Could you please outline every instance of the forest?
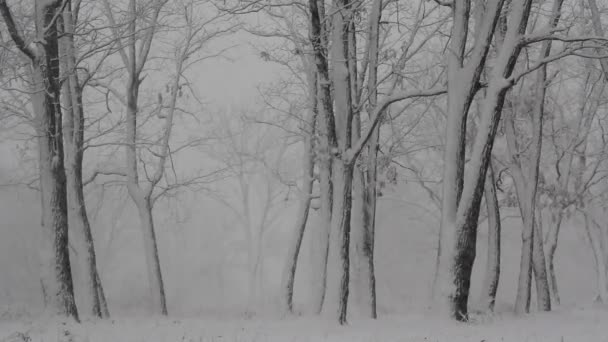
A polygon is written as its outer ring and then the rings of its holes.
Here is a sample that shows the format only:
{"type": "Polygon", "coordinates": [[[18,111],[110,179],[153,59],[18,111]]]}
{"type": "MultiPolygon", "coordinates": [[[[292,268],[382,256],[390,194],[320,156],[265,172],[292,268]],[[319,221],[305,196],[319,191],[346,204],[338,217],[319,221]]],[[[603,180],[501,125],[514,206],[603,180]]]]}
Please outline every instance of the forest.
{"type": "Polygon", "coordinates": [[[336,341],[600,341],[608,336],[608,286],[608,188],[608,35],[608,1],[599,0],[0,0],[0,341],[294,341],[298,339],[336,341]]]}

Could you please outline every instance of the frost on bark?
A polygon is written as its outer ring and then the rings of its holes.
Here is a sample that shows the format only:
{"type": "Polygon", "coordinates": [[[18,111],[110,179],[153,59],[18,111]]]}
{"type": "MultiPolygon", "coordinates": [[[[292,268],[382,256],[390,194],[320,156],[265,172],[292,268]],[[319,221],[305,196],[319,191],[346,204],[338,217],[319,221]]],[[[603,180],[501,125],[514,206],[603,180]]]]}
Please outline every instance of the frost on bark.
{"type": "Polygon", "coordinates": [[[453,1],[453,21],[451,47],[448,57],[448,119],[445,144],[442,217],[440,235],[440,250],[437,285],[437,290],[434,296],[436,305],[446,315],[457,320],[467,320],[471,271],[475,257],[475,251],[478,216],[486,178],[486,173],[506,92],[513,84],[511,77],[517,58],[521,50],[520,37],[525,33],[531,4],[529,0],[511,2],[504,38],[488,78],[485,97],[482,101],[480,120],[467,167],[467,173],[463,173],[464,167],[463,153],[466,128],[466,117],[473,97],[478,87],[480,76],[485,66],[485,61],[495,28],[501,13],[503,0],[487,1],[482,17],[483,20],[476,35],[471,52],[465,63],[464,54],[466,44],[470,9],[470,1],[453,1]]]}
{"type": "Polygon", "coordinates": [[[40,249],[42,281],[46,307],[49,312],[73,318],[78,321],[78,314],[74,299],[73,287],[68,245],[68,218],[66,184],[63,147],[62,116],[60,101],[59,48],[58,30],[56,17],[61,5],[61,1],[36,2],[35,9],[36,38],[40,43],[35,47],[26,44],[25,40],[15,23],[6,1],[2,0],[0,4],[0,13],[16,46],[31,62],[30,70],[31,92],[30,98],[34,109],[36,130],[38,137],[40,179],[42,212],[42,245],[40,249]]]}
{"type": "MultiPolygon", "coordinates": [[[[327,270],[327,288],[323,308],[324,314],[336,319],[341,324],[345,325],[349,291],[349,273],[350,263],[349,252],[351,217],[353,170],[353,163],[338,157],[332,160],[332,173],[333,195],[332,212],[327,270]]],[[[352,104],[349,69],[348,65],[349,51],[348,53],[350,23],[352,12],[351,3],[347,0],[336,0],[332,10],[336,13],[332,14],[332,42],[330,52],[332,60],[332,82],[334,89],[334,95],[335,135],[337,144],[333,146],[331,153],[343,157],[351,146],[352,136],[352,104]]]]}
{"type": "Polygon", "coordinates": [[[93,238],[86,208],[83,187],[82,171],[84,147],[84,110],[82,100],[82,86],[76,72],[76,50],[74,44],[74,26],[71,1],[68,1],[61,17],[63,39],[61,39],[62,53],[63,98],[65,111],[64,124],[65,163],[67,182],[67,192],[69,223],[69,235],[76,252],[76,260],[72,263],[77,266],[75,274],[80,274],[85,280],[80,313],[85,312],[96,317],[107,317],[106,313],[108,312],[105,296],[100,296],[103,292],[96,264],[96,257],[93,238]]]}
{"type": "Polygon", "coordinates": [[[487,261],[484,280],[481,292],[481,304],[485,310],[490,311],[494,310],[496,295],[500,277],[501,253],[501,226],[500,213],[496,190],[496,180],[491,162],[488,167],[484,196],[487,210],[488,234],[487,261]]]}
{"type": "MultiPolygon", "coordinates": [[[[352,279],[353,299],[361,314],[367,317],[377,318],[374,258],[374,243],[376,204],[377,158],[379,139],[379,125],[374,130],[367,144],[367,153],[362,154],[355,166],[352,196],[353,194],[353,204],[351,244],[352,268],[351,266],[352,279]]],[[[367,42],[366,54],[362,63],[367,65],[369,75],[367,85],[369,108],[375,108],[377,104],[378,93],[377,93],[379,37],[379,26],[383,1],[377,0],[372,3],[369,20],[369,32],[367,42]]],[[[352,23],[349,42],[349,52],[351,56],[349,63],[351,78],[352,97],[355,103],[360,103],[360,96],[363,92],[363,77],[358,78],[355,76],[363,74],[365,70],[358,73],[356,55],[356,39],[354,25],[352,23]]],[[[354,112],[353,129],[353,140],[358,141],[361,137],[361,111],[354,112]]],[[[370,115],[369,120],[374,120],[370,115]]]]}
{"type": "Polygon", "coordinates": [[[316,160],[319,166],[320,201],[321,205],[320,211],[321,223],[315,230],[315,243],[318,243],[315,259],[313,266],[312,303],[314,312],[321,313],[325,299],[327,283],[327,264],[329,248],[329,239],[332,215],[332,199],[333,195],[331,150],[336,144],[334,115],[327,55],[328,49],[325,10],[323,1],[309,0],[310,22],[310,37],[314,53],[314,63],[318,78],[317,95],[319,99],[317,127],[319,132],[319,149],[316,160]]]}

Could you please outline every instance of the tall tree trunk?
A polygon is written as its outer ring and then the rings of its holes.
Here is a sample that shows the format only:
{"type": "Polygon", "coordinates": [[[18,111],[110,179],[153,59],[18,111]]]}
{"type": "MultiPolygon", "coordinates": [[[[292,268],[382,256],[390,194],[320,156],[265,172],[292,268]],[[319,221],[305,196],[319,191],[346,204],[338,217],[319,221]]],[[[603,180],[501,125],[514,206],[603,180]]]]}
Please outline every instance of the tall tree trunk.
{"type": "MultiPolygon", "coordinates": [[[[79,320],[78,313],[75,303],[68,244],[68,217],[66,179],[64,163],[62,117],[60,101],[59,47],[57,23],[54,19],[61,3],[55,1],[42,4],[36,3],[35,12],[37,37],[41,43],[41,49],[33,51],[19,43],[17,31],[10,32],[15,42],[31,59],[32,90],[31,99],[35,111],[38,137],[40,180],[42,201],[43,245],[40,251],[42,267],[42,281],[46,296],[47,309],[53,313],[79,320]]],[[[15,27],[10,12],[5,2],[1,2],[0,10],[7,25],[15,27]]]]}
{"type": "Polygon", "coordinates": [[[320,179],[321,223],[315,230],[315,241],[318,245],[316,261],[313,265],[313,308],[316,313],[321,313],[325,299],[327,283],[327,264],[329,249],[329,239],[331,227],[333,190],[332,177],[332,154],[331,149],[336,146],[335,127],[332,95],[327,56],[327,46],[324,1],[320,0],[309,0],[311,40],[314,51],[314,60],[317,72],[318,82],[319,112],[318,126],[320,139],[320,146],[318,160],[320,179]]]}
{"type": "Polygon", "coordinates": [[[328,265],[327,289],[323,309],[324,313],[333,319],[337,319],[339,324],[345,324],[349,291],[349,273],[350,263],[349,250],[350,236],[353,174],[354,170],[353,163],[345,161],[341,158],[351,146],[352,134],[352,121],[353,117],[351,91],[351,81],[348,63],[349,55],[349,41],[350,21],[352,17],[352,5],[349,0],[335,0],[334,5],[334,13],[332,17],[332,38],[331,55],[333,63],[332,76],[332,83],[334,87],[335,127],[334,135],[337,139],[337,144],[332,150],[338,151],[332,163],[333,199],[328,265]]]}
{"type": "Polygon", "coordinates": [[[163,315],[167,315],[167,307],[163,280],[159,257],[152,210],[152,205],[149,197],[139,197],[134,200],[138,210],[139,218],[144,238],[144,247],[149,285],[152,297],[151,305],[154,311],[163,315]]]}
{"type": "Polygon", "coordinates": [[[304,233],[307,224],[312,198],[312,191],[314,180],[314,143],[315,129],[317,118],[318,99],[317,94],[317,72],[310,72],[311,76],[309,79],[310,89],[309,93],[311,106],[306,126],[303,130],[304,137],[303,168],[303,185],[300,196],[297,217],[295,223],[294,235],[288,251],[286,263],[284,267],[281,288],[281,310],[284,312],[293,312],[293,295],[297,262],[304,233]]]}
{"type": "Polygon", "coordinates": [[[494,170],[490,161],[488,168],[484,195],[486,204],[488,219],[488,235],[487,262],[484,281],[482,288],[482,292],[481,303],[487,311],[494,311],[496,295],[500,277],[501,253],[501,227],[500,212],[497,197],[494,170]]]}
{"type": "Polygon", "coordinates": [[[74,45],[74,26],[70,0],[68,2],[62,16],[63,27],[62,52],[64,82],[65,120],[65,137],[64,141],[66,154],[66,162],[68,212],[70,225],[69,230],[70,239],[77,252],[77,271],[85,278],[85,284],[82,307],[86,308],[85,311],[96,317],[102,317],[103,313],[101,307],[98,289],[102,287],[97,273],[96,258],[94,244],[85,204],[82,177],[82,167],[84,147],[84,116],[82,98],[82,89],[76,71],[76,51],[74,45]]]}
{"type": "MultiPolygon", "coordinates": [[[[531,162],[528,175],[524,176],[522,171],[521,162],[517,161],[518,168],[514,172],[520,175],[514,178],[516,183],[521,212],[524,220],[524,231],[526,231],[524,238],[524,245],[527,250],[522,250],[522,261],[520,273],[520,280],[516,302],[516,312],[527,312],[529,294],[524,293],[529,291],[526,282],[529,266],[524,267],[524,257],[528,252],[526,242],[529,234],[532,239],[532,266],[535,277],[538,310],[547,311],[551,310],[551,300],[547,275],[543,241],[542,227],[536,221],[536,204],[540,162],[542,146],[542,141],[544,106],[546,90],[546,64],[537,70],[535,88],[535,101],[532,116],[532,127],[533,135],[531,145],[532,149],[531,162]],[[522,205],[528,207],[522,209],[522,205]]],[[[555,0],[553,4],[552,13],[549,19],[549,27],[555,28],[560,18],[563,0],[555,0]]],[[[542,44],[538,59],[541,60],[549,56],[551,49],[551,40],[546,40],[542,44]]],[[[511,133],[511,156],[515,152],[519,154],[519,150],[512,150],[515,146],[513,131],[511,133]]],[[[514,131],[512,117],[508,126],[514,131]]]]}
{"type": "MultiPolygon", "coordinates": [[[[464,222],[456,222],[464,184],[465,142],[467,118],[472,101],[478,89],[477,85],[485,66],[486,57],[490,46],[489,42],[493,34],[503,1],[495,0],[489,2],[484,10],[483,21],[476,35],[476,46],[470,59],[465,65],[464,61],[468,35],[471,4],[471,0],[454,0],[452,8],[452,24],[450,46],[447,63],[448,89],[447,121],[445,135],[443,180],[442,209],[435,272],[432,288],[434,305],[439,309],[458,319],[463,319],[462,313],[453,312],[455,300],[454,293],[453,264],[456,258],[456,241],[464,222]]],[[[485,180],[485,168],[482,173],[485,180]]],[[[464,297],[468,297],[468,290],[464,297]]]]}
{"type": "Polygon", "coordinates": [[[349,271],[350,265],[349,254],[352,189],[353,175],[353,166],[338,161],[333,163],[333,178],[334,190],[329,252],[328,259],[327,289],[323,308],[323,312],[328,316],[332,318],[337,318],[338,324],[346,324],[346,319],[349,289],[349,271]]]}
{"type": "MultiPolygon", "coordinates": [[[[353,291],[353,304],[364,317],[376,318],[375,281],[373,258],[373,222],[371,221],[370,192],[367,176],[370,156],[364,157],[360,155],[359,160],[355,162],[352,192],[352,205],[353,209],[351,217],[351,287],[353,291]]],[[[351,97],[354,104],[360,103],[360,96],[363,80],[358,79],[357,49],[355,29],[355,23],[350,21],[348,46],[349,56],[348,62],[350,78],[351,97]]],[[[369,50],[377,51],[377,47],[371,45],[377,45],[378,28],[376,28],[380,9],[378,1],[374,1],[371,15],[369,42],[369,50]]],[[[352,141],[358,141],[361,137],[361,111],[353,107],[352,136],[352,141]]],[[[373,61],[374,65],[369,64],[370,70],[370,82],[372,82],[373,73],[372,68],[377,68],[377,59],[373,61]]],[[[375,99],[370,101],[370,108],[374,108],[376,103],[375,99]]],[[[368,61],[374,57],[368,58],[363,61],[368,61]]],[[[373,78],[374,86],[377,79],[373,78]]]]}

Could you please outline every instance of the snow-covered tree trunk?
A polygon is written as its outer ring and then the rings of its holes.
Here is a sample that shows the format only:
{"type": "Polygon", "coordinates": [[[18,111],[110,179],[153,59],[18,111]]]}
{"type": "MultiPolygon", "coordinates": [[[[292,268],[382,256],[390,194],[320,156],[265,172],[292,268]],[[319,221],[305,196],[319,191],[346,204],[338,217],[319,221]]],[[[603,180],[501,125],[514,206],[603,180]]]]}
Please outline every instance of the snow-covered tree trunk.
{"type": "Polygon", "coordinates": [[[337,320],[340,324],[345,324],[349,291],[349,271],[350,263],[349,252],[351,217],[353,170],[353,162],[341,159],[351,146],[352,132],[352,119],[353,119],[350,76],[348,64],[349,55],[348,48],[350,21],[352,17],[352,4],[347,0],[336,0],[332,9],[332,42],[331,46],[332,70],[332,83],[334,88],[335,128],[335,133],[337,144],[330,152],[338,157],[333,157],[332,166],[333,200],[328,260],[327,289],[323,308],[323,312],[330,317],[337,320]]]}
{"type": "Polygon", "coordinates": [[[325,299],[327,284],[327,264],[329,249],[329,239],[332,216],[332,201],[333,195],[331,150],[336,144],[333,104],[327,57],[327,46],[325,18],[324,2],[320,0],[309,0],[311,42],[314,50],[314,63],[317,70],[319,107],[317,126],[319,131],[320,143],[317,159],[319,167],[320,200],[321,204],[320,212],[321,222],[314,231],[316,250],[315,262],[313,264],[312,304],[314,312],[321,313],[325,299]]]}
{"type": "Polygon", "coordinates": [[[61,1],[35,2],[34,11],[37,46],[26,45],[24,37],[15,23],[6,1],[2,0],[0,4],[0,13],[16,46],[31,62],[30,74],[31,88],[30,98],[34,109],[36,130],[38,137],[40,181],[42,210],[42,245],[39,250],[41,266],[41,278],[47,310],[51,313],[69,317],[78,320],[78,314],[74,299],[73,287],[68,245],[68,218],[66,180],[64,162],[62,119],[60,94],[59,37],[56,17],[61,5],[61,1]]]}
{"type": "Polygon", "coordinates": [[[77,266],[73,267],[75,276],[79,274],[85,281],[80,312],[86,312],[96,317],[102,317],[107,310],[107,303],[99,297],[103,292],[97,271],[95,249],[91,229],[86,210],[83,188],[82,169],[84,146],[84,112],[82,100],[82,88],[76,70],[76,50],[74,44],[74,27],[71,1],[68,1],[62,15],[63,36],[61,40],[62,52],[62,64],[64,81],[63,88],[65,119],[64,141],[65,147],[65,165],[66,169],[69,224],[69,235],[76,252],[76,260],[72,263],[77,266]]]}
{"type": "Polygon", "coordinates": [[[481,298],[480,302],[484,309],[490,311],[494,310],[496,295],[500,277],[501,253],[501,226],[500,213],[496,191],[496,182],[492,163],[490,163],[488,168],[484,194],[487,211],[488,236],[487,261],[484,280],[481,293],[481,298]]]}
{"type": "MultiPolygon", "coordinates": [[[[361,157],[355,168],[355,173],[353,185],[352,244],[352,285],[355,302],[361,314],[367,317],[377,318],[374,258],[374,239],[376,204],[377,156],[379,140],[379,124],[368,141],[367,153],[361,157]]],[[[383,5],[383,0],[375,0],[371,5],[367,46],[367,52],[368,78],[367,85],[369,108],[375,108],[377,104],[377,79],[379,40],[379,24],[383,5]]],[[[356,57],[356,39],[354,27],[351,26],[349,51],[351,55],[350,64],[351,85],[353,90],[352,95],[356,103],[360,102],[359,95],[363,90],[362,80],[357,80],[356,57]]],[[[357,112],[353,121],[353,140],[358,141],[361,137],[361,113],[357,112]]],[[[370,114],[369,121],[373,120],[370,114]]]]}
{"type": "Polygon", "coordinates": [[[307,223],[311,205],[314,176],[315,157],[314,150],[314,139],[318,108],[317,87],[318,89],[317,72],[311,71],[308,78],[309,86],[309,96],[310,108],[308,116],[303,129],[304,141],[303,139],[304,148],[302,160],[302,183],[296,220],[295,222],[292,242],[290,243],[286,261],[283,272],[281,287],[281,311],[290,313],[293,312],[293,295],[296,271],[299,253],[307,223]]]}
{"type": "Polygon", "coordinates": [[[475,252],[477,220],[485,181],[485,175],[505,91],[509,85],[504,82],[504,75],[510,75],[508,58],[515,48],[515,34],[512,32],[512,45],[502,49],[487,89],[487,94],[482,107],[482,118],[471,157],[471,171],[467,175],[468,184],[464,178],[464,160],[466,120],[471,102],[476,92],[495,27],[502,7],[503,0],[488,1],[484,10],[483,21],[477,34],[470,59],[464,64],[464,54],[467,38],[471,1],[457,0],[453,2],[453,25],[448,60],[448,119],[445,144],[442,213],[438,254],[437,275],[433,290],[435,306],[448,316],[458,320],[468,320],[467,304],[469,295],[470,279],[475,252]]]}

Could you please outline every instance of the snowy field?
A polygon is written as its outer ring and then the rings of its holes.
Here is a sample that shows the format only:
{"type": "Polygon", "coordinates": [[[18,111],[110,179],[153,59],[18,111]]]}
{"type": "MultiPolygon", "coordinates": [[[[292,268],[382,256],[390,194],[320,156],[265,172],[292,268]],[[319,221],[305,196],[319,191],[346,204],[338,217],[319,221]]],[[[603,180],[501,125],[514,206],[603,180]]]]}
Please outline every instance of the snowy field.
{"type": "Polygon", "coordinates": [[[342,327],[314,318],[293,318],[278,320],[255,319],[221,320],[210,318],[117,318],[109,321],[87,322],[80,324],[62,324],[56,321],[39,319],[33,321],[21,320],[0,322],[0,342],[30,341],[35,342],[74,341],[101,342],[106,341],[161,342],[250,342],[281,342],[335,341],[354,342],[414,341],[451,342],[511,341],[524,342],[547,341],[588,341],[599,342],[608,341],[608,311],[605,307],[560,309],[554,312],[518,317],[506,313],[493,316],[476,316],[472,323],[464,324],[446,321],[426,315],[388,316],[375,321],[352,319],[347,326],[342,327]]]}

